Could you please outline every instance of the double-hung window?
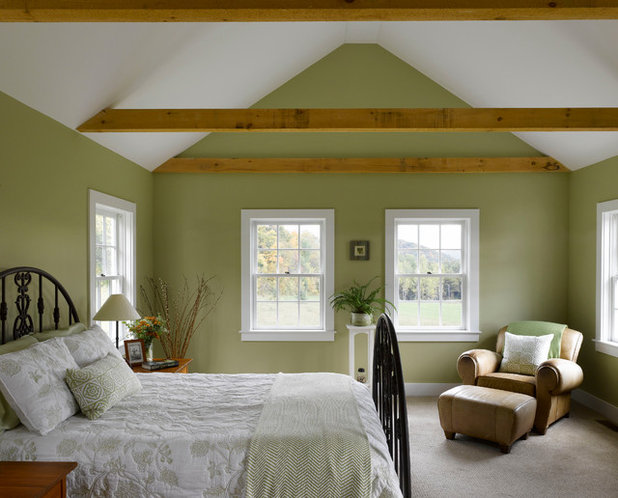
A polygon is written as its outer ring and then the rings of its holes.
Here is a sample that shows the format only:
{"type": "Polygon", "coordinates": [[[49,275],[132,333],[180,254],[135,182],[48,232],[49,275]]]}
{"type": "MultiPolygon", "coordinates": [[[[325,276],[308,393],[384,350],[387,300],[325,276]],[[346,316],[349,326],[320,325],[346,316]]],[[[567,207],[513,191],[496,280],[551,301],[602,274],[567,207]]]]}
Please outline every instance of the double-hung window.
{"type": "MultiPolygon", "coordinates": [[[[135,306],[135,218],[136,208],[135,204],[94,190],[89,191],[90,211],[90,317],[92,318],[111,294],[123,294],[135,306]]],[[[98,325],[106,331],[111,338],[115,339],[116,324],[112,322],[99,322],[98,325]]],[[[126,331],[123,324],[120,328],[120,339],[122,340],[126,331]]]]}
{"type": "Polygon", "coordinates": [[[596,321],[596,350],[614,356],[618,356],[618,200],[597,203],[597,287],[596,302],[597,306],[596,321]]]}
{"type": "Polygon", "coordinates": [[[333,293],[334,246],[334,210],[242,210],[241,218],[242,228],[242,341],[330,341],[334,340],[334,317],[326,299],[333,293]]]}
{"type": "Polygon", "coordinates": [[[386,239],[385,244],[386,282],[385,291],[386,299],[395,304],[394,321],[400,339],[404,341],[477,341],[479,336],[478,311],[478,256],[479,210],[466,210],[386,210],[386,239]]]}

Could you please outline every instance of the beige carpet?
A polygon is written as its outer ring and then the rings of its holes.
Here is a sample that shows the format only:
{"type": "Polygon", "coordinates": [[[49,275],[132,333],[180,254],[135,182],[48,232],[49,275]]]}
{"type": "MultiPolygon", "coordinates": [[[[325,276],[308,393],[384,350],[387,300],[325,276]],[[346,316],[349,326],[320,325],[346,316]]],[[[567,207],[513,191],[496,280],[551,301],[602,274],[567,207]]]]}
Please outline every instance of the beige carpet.
{"type": "Polygon", "coordinates": [[[513,444],[510,454],[502,454],[497,445],[457,434],[454,441],[446,440],[439,423],[436,397],[428,398],[408,398],[408,401],[413,497],[591,497],[618,497],[618,432],[600,422],[603,417],[574,402],[570,418],[562,419],[550,427],[544,437],[533,432],[527,440],[521,440],[513,444]]]}

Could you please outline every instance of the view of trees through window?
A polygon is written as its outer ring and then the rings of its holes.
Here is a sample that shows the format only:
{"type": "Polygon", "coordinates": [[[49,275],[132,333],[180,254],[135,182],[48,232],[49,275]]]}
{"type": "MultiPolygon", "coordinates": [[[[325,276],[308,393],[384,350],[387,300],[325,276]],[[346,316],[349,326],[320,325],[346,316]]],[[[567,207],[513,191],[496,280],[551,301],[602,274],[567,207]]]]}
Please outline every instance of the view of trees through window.
{"type": "Polygon", "coordinates": [[[397,235],[396,287],[398,291],[398,300],[397,304],[399,324],[405,326],[462,326],[463,297],[462,292],[463,284],[462,261],[462,227],[461,223],[436,223],[397,224],[397,235]]]}
{"type": "MultiPolygon", "coordinates": [[[[122,284],[118,269],[119,265],[118,222],[117,215],[104,210],[98,210],[95,219],[96,224],[95,229],[95,309],[98,310],[111,294],[122,292],[122,284]]],[[[115,325],[111,322],[99,322],[100,327],[107,332],[110,337],[115,337],[115,325]]]]}
{"type": "Polygon", "coordinates": [[[255,319],[256,328],[321,328],[321,315],[322,295],[321,288],[323,280],[321,241],[321,225],[314,223],[288,223],[282,224],[269,223],[256,225],[255,280],[255,319]]]}

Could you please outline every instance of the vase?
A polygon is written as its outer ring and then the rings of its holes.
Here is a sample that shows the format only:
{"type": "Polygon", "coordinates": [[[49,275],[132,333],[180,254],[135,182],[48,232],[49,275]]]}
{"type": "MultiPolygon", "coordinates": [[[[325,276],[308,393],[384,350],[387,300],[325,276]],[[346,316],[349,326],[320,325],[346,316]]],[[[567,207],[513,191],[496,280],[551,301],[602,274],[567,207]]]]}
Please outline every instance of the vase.
{"type": "Polygon", "coordinates": [[[355,326],[366,326],[371,325],[373,315],[369,314],[363,313],[355,313],[351,312],[351,324],[355,326]]]}
{"type": "Polygon", "coordinates": [[[148,361],[153,361],[153,344],[152,342],[146,345],[145,343],[146,356],[145,360],[148,361]]]}

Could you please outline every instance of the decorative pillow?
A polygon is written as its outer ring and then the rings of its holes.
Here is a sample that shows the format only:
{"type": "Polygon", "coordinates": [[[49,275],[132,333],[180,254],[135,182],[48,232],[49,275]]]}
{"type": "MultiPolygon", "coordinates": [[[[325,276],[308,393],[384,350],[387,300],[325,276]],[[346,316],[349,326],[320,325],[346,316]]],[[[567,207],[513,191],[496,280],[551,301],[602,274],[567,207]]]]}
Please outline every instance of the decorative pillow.
{"type": "Polygon", "coordinates": [[[62,338],[79,367],[84,367],[94,362],[103,358],[111,353],[122,359],[122,357],[109,337],[101,328],[95,325],[92,328],[79,333],[62,338]]]}
{"type": "MultiPolygon", "coordinates": [[[[0,394],[0,434],[5,430],[9,430],[17,427],[20,423],[18,416],[6,400],[2,394],[0,394]]],[[[38,342],[30,336],[25,336],[17,340],[12,341],[0,346],[0,355],[13,352],[19,351],[29,347],[38,342]]]]}
{"type": "Polygon", "coordinates": [[[111,354],[81,369],[68,369],[66,373],[66,381],[81,409],[82,413],[92,420],[99,417],[123,398],[140,390],[141,385],[137,377],[123,359],[111,354]]]}
{"type": "Polygon", "coordinates": [[[549,350],[554,336],[552,334],[541,336],[524,336],[512,334],[506,332],[503,356],[499,371],[519,374],[534,375],[539,364],[548,359],[549,350]]]}
{"type": "Polygon", "coordinates": [[[561,342],[563,333],[567,326],[566,324],[561,324],[552,322],[538,321],[521,321],[517,322],[511,322],[506,329],[508,333],[527,336],[541,336],[551,334],[553,334],[553,339],[550,348],[548,358],[560,358],[561,342]]]}
{"type": "Polygon", "coordinates": [[[37,333],[31,334],[31,336],[40,342],[53,338],[58,337],[63,337],[71,335],[82,332],[86,330],[86,326],[83,324],[78,322],[65,329],[49,330],[37,333]]]}
{"type": "Polygon", "coordinates": [[[78,411],[78,405],[64,381],[66,368],[77,368],[77,365],[61,338],[55,338],[44,342],[35,344],[23,350],[0,356],[0,390],[25,426],[31,431],[44,435],[54,429],[58,424],[78,411]]]}

